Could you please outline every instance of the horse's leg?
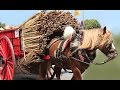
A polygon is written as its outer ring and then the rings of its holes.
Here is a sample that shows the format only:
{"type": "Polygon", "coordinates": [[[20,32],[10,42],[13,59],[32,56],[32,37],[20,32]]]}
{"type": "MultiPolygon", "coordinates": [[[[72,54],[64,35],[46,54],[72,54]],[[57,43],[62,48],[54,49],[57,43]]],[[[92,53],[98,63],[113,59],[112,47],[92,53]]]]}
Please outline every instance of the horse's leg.
{"type": "Polygon", "coordinates": [[[71,61],[74,63],[71,63],[71,69],[73,73],[73,76],[71,80],[82,80],[81,72],[80,69],[79,69],[74,61],[71,61]]]}
{"type": "Polygon", "coordinates": [[[82,80],[81,73],[79,69],[77,68],[75,68],[71,71],[73,71],[73,76],[71,80],[82,80]]]}
{"type": "Polygon", "coordinates": [[[51,62],[48,62],[47,65],[47,69],[46,67],[47,71],[47,78],[45,79],[49,80],[50,80],[50,79],[52,75],[52,70],[51,66],[52,68],[51,62]]]}
{"type": "Polygon", "coordinates": [[[47,77],[50,79],[53,74],[52,75],[52,71],[51,68],[49,68],[47,73],[47,77]]]}
{"type": "Polygon", "coordinates": [[[57,80],[62,80],[60,78],[61,70],[62,68],[55,66],[54,69],[54,71],[56,75],[57,80]]]}
{"type": "Polygon", "coordinates": [[[39,79],[42,80],[46,80],[46,77],[48,70],[49,65],[48,67],[49,64],[47,63],[51,63],[50,62],[45,61],[43,62],[39,65],[39,79]]]}

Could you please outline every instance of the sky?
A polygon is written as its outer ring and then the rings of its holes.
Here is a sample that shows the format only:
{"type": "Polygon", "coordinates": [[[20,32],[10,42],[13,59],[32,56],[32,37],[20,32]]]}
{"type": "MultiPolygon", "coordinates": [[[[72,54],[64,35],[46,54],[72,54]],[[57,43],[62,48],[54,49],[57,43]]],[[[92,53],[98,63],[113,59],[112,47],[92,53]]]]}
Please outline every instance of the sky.
{"type": "MultiPolygon", "coordinates": [[[[80,15],[75,17],[79,20],[77,21],[79,21],[83,20],[83,11],[84,13],[84,20],[86,19],[97,19],[100,23],[102,27],[106,26],[108,29],[114,33],[118,33],[116,34],[120,33],[120,10],[81,10],[80,13],[80,15]]],[[[26,21],[27,20],[32,16],[38,12],[38,10],[0,10],[0,22],[5,23],[8,25],[19,25],[26,21]]],[[[73,10],[68,10],[66,11],[70,11],[73,14],[73,10]]]]}

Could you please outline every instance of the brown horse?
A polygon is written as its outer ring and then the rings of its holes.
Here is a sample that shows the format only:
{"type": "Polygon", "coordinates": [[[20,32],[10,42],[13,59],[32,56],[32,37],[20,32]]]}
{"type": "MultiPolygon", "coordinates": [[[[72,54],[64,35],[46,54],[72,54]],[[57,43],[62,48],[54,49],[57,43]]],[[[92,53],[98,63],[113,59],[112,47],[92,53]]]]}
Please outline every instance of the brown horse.
{"type": "MultiPolygon", "coordinates": [[[[51,59],[50,61],[46,61],[41,65],[40,72],[40,79],[44,79],[47,77],[45,77],[50,67],[50,64],[54,64],[55,66],[55,71],[54,71],[56,75],[57,79],[60,79],[61,69],[64,68],[72,70],[73,74],[71,81],[72,80],[82,80],[81,74],[88,68],[90,63],[95,59],[96,55],[96,50],[98,49],[106,55],[109,59],[104,62],[106,62],[111,60],[115,58],[117,55],[118,54],[115,47],[113,43],[112,34],[110,31],[106,30],[106,27],[102,28],[104,29],[99,29],[85,30],[81,30],[82,33],[83,31],[83,35],[82,44],[79,45],[78,48],[73,51],[71,51],[70,44],[69,42],[65,47],[63,41],[65,42],[64,40],[56,39],[58,38],[53,39],[50,43],[49,52],[50,57],[51,55],[51,59]],[[63,45],[62,46],[62,47],[59,46],[63,45]],[[64,45],[64,49],[63,47],[64,45]]],[[[73,40],[76,41],[76,39],[73,40]]],[[[78,40],[80,40],[79,38],[78,40]]]]}

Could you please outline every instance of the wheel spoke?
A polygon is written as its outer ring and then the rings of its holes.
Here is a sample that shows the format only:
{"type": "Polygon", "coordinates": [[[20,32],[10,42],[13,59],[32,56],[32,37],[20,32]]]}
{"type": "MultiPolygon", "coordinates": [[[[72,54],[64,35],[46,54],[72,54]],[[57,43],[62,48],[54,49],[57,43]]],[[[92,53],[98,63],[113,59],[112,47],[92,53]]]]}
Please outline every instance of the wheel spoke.
{"type": "Polygon", "coordinates": [[[3,65],[1,65],[0,68],[0,75],[3,69],[3,65]]]}
{"type": "Polygon", "coordinates": [[[13,68],[13,64],[11,65],[7,63],[3,68],[1,74],[2,76],[3,74],[3,79],[8,80],[10,79],[10,81],[12,77],[11,74],[12,76],[14,71],[13,68]]]}
{"type": "Polygon", "coordinates": [[[12,74],[14,70],[13,67],[15,66],[8,64],[7,66],[11,72],[12,74]]]}
{"type": "Polygon", "coordinates": [[[9,67],[9,63],[6,67],[6,71],[4,77],[5,75],[4,79],[8,80],[9,78],[11,81],[13,73],[13,69],[10,65],[9,67]]]}
{"type": "Polygon", "coordinates": [[[3,77],[0,73],[0,80],[3,80],[3,77]]]}
{"type": "Polygon", "coordinates": [[[3,51],[3,49],[0,44],[0,55],[4,57],[5,57],[3,51]]]}
{"type": "Polygon", "coordinates": [[[12,56],[10,56],[6,59],[7,63],[8,61],[12,61],[12,56]]]}
{"type": "Polygon", "coordinates": [[[6,67],[6,65],[4,63],[1,73],[1,75],[3,75],[5,71],[6,67]]]}
{"type": "Polygon", "coordinates": [[[14,64],[13,62],[9,61],[6,62],[11,66],[15,65],[14,64]]]}

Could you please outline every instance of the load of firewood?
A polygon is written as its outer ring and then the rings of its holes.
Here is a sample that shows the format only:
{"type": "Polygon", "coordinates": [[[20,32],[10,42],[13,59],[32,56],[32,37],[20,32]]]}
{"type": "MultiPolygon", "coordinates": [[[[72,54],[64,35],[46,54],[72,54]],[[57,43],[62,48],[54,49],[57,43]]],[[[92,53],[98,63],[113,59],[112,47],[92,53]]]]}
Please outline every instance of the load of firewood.
{"type": "Polygon", "coordinates": [[[46,46],[52,38],[57,37],[55,36],[60,37],[61,37],[66,26],[68,25],[72,26],[75,30],[80,30],[80,25],[76,18],[69,12],[59,11],[52,11],[50,12],[42,12],[38,13],[32,17],[24,23],[19,27],[21,31],[21,41],[23,45],[22,45],[24,50],[29,51],[33,50],[35,51],[39,51],[41,53],[46,46]]]}

